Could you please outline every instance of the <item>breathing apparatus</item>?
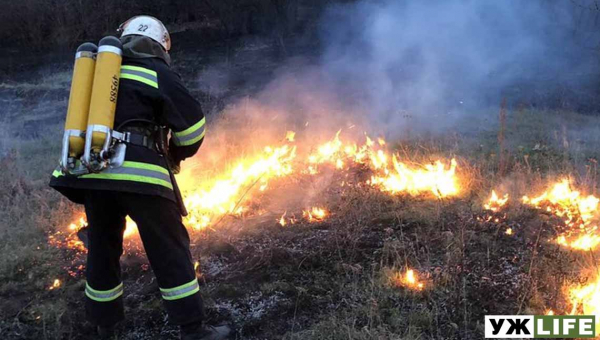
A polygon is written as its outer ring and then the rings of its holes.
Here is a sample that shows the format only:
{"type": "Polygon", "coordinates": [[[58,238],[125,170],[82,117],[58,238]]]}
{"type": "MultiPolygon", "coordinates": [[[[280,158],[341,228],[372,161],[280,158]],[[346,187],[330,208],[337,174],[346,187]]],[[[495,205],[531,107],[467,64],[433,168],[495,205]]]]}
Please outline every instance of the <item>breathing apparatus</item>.
{"type": "Polygon", "coordinates": [[[63,139],[60,167],[65,175],[79,175],[100,172],[109,166],[116,167],[121,166],[124,160],[128,134],[113,130],[119,84],[120,72],[122,57],[122,46],[119,39],[110,35],[100,40],[98,47],[91,43],[84,43],[77,49],[63,139]]]}

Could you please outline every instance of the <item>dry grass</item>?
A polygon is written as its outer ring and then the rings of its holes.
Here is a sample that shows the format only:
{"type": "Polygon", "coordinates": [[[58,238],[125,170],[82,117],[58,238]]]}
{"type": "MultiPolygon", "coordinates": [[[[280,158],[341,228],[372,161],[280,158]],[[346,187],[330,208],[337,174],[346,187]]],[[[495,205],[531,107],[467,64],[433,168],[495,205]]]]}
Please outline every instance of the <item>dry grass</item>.
{"type": "MultiPolygon", "coordinates": [[[[230,319],[236,320],[240,338],[329,339],[423,339],[428,338],[481,339],[483,314],[543,313],[548,307],[559,311],[568,309],[561,290],[564,285],[576,281],[580,271],[595,265],[588,254],[567,252],[545,241],[555,233],[550,220],[517,204],[511,205],[503,223],[481,223],[476,218],[482,211],[481,204],[494,187],[515,197],[544,187],[547,181],[568,173],[583,187],[594,193],[597,185],[596,159],[600,144],[594,126],[599,118],[560,112],[520,111],[508,113],[506,124],[506,176],[498,176],[497,125],[482,128],[473,135],[459,133],[398,142],[395,146],[403,158],[418,162],[429,160],[435,155],[453,155],[458,157],[464,191],[460,198],[436,200],[403,196],[391,197],[371,189],[349,188],[341,194],[334,186],[322,190],[318,198],[327,202],[332,214],[331,219],[315,224],[303,223],[282,229],[271,219],[227,218],[217,232],[208,232],[194,240],[193,255],[201,260],[205,283],[203,287],[211,321],[230,319]],[[407,267],[414,268],[427,285],[423,291],[417,292],[390,284],[390,273],[403,272],[407,267]],[[517,231],[511,238],[502,232],[509,226],[517,231]]],[[[54,339],[86,337],[90,329],[80,322],[82,311],[80,301],[82,278],[68,278],[63,269],[72,254],[47,246],[46,233],[69,222],[74,208],[46,186],[47,176],[54,166],[60,128],[42,140],[21,141],[1,160],[0,189],[0,250],[4,255],[0,261],[0,331],[7,339],[26,338],[54,339]],[[59,291],[48,291],[48,287],[57,276],[67,282],[59,291]]],[[[138,269],[143,260],[128,259],[124,266],[127,271],[129,319],[124,339],[150,339],[160,332],[166,340],[177,335],[164,320],[149,272],[138,269]]]]}

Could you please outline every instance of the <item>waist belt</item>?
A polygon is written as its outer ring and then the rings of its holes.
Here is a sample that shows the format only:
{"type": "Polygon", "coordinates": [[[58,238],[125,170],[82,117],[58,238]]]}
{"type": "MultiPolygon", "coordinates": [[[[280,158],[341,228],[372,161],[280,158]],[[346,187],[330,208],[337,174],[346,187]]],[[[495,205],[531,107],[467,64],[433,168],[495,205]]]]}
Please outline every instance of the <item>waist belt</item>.
{"type": "Polygon", "coordinates": [[[157,151],[155,143],[155,139],[154,136],[149,136],[145,134],[129,131],[122,132],[113,131],[113,137],[115,137],[119,140],[125,143],[148,148],[152,150],[157,151]]]}
{"type": "Polygon", "coordinates": [[[142,146],[150,149],[155,150],[155,141],[153,137],[145,135],[132,132],[127,132],[128,137],[127,139],[127,143],[139,146],[142,146]]]}

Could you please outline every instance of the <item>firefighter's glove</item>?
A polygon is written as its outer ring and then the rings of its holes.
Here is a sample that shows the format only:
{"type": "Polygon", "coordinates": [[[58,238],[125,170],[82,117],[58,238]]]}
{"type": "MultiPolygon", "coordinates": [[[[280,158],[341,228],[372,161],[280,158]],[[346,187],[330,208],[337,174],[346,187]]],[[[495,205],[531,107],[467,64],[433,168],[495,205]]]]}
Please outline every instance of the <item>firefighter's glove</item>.
{"type": "Polygon", "coordinates": [[[179,174],[181,170],[181,161],[177,161],[173,159],[173,158],[169,153],[168,158],[169,165],[173,174],[179,174]]]}
{"type": "Polygon", "coordinates": [[[171,167],[172,172],[175,174],[179,174],[181,170],[181,168],[180,164],[172,164],[171,167]]]}

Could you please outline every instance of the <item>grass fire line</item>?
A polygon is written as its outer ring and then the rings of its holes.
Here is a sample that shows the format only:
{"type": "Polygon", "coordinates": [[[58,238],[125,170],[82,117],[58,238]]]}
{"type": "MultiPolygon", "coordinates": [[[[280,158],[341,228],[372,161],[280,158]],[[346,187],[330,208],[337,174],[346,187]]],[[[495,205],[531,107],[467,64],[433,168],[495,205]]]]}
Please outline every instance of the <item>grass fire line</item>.
{"type": "MultiPolygon", "coordinates": [[[[549,241],[567,249],[588,253],[592,256],[592,263],[596,263],[598,267],[586,284],[576,284],[563,287],[563,291],[571,306],[570,311],[565,311],[564,315],[590,315],[595,317],[597,325],[600,320],[600,282],[600,264],[594,257],[593,252],[600,243],[600,232],[597,224],[600,217],[600,199],[593,195],[585,195],[575,189],[573,183],[568,179],[561,179],[552,184],[541,194],[530,196],[526,195],[522,197],[521,203],[526,206],[557,217],[562,223],[557,226],[564,230],[558,237],[549,241]]],[[[487,202],[483,204],[484,209],[497,213],[507,206],[509,195],[505,194],[501,199],[494,189],[487,202]]],[[[506,230],[506,235],[512,235],[514,231],[510,228],[506,230]]],[[[548,310],[546,314],[555,316],[554,310],[548,310]]],[[[597,328],[596,335],[600,334],[597,328]]]]}
{"type": "MultiPolygon", "coordinates": [[[[376,143],[366,135],[363,144],[343,141],[340,137],[341,131],[336,132],[334,139],[315,146],[310,153],[300,156],[294,143],[294,133],[289,130],[286,134],[287,143],[276,147],[266,145],[261,153],[232,161],[231,170],[207,180],[196,187],[183,178],[180,184],[189,214],[183,221],[191,232],[201,231],[207,228],[212,228],[224,217],[228,215],[240,216],[244,213],[252,213],[244,203],[266,191],[272,182],[283,178],[295,176],[318,176],[323,168],[329,168],[339,172],[347,171],[352,167],[366,167],[372,174],[370,178],[360,185],[370,186],[383,192],[391,194],[429,195],[433,199],[456,196],[460,191],[460,186],[456,171],[457,164],[453,158],[448,164],[438,159],[434,163],[411,166],[401,162],[397,156],[386,149],[386,142],[380,137],[376,143]]],[[[72,237],[77,230],[86,224],[82,216],[76,216],[76,221],[69,226],[69,232],[60,232],[52,237],[51,243],[64,247],[81,249],[82,244],[72,237]],[[61,235],[67,235],[66,240],[59,240],[61,235]]],[[[330,214],[325,207],[313,207],[302,211],[301,215],[307,222],[319,222],[325,220],[330,214]]],[[[135,222],[128,220],[125,238],[135,235],[135,222]]],[[[297,223],[297,219],[292,217],[286,221],[285,217],[286,211],[277,222],[282,225],[297,223]]]]}
{"type": "MultiPolygon", "coordinates": [[[[374,142],[367,136],[363,144],[344,142],[338,132],[333,139],[312,148],[308,154],[300,155],[294,143],[295,135],[288,131],[285,144],[278,146],[265,146],[260,153],[232,161],[230,170],[215,176],[197,186],[183,179],[184,198],[190,214],[184,221],[191,233],[217,228],[220,221],[227,216],[262,214],[247,203],[270,190],[278,190],[278,179],[297,177],[318,177],[324,170],[342,173],[358,167],[368,170],[371,174],[369,178],[355,185],[372,188],[389,195],[406,194],[438,199],[458,196],[463,189],[457,171],[457,162],[453,159],[447,162],[439,160],[427,164],[409,165],[400,161],[398,156],[387,149],[385,141],[374,142]]],[[[562,220],[567,230],[551,241],[563,247],[584,251],[593,251],[600,242],[596,222],[599,212],[599,199],[592,195],[586,196],[576,189],[568,179],[560,179],[541,194],[525,194],[519,203],[562,220]]],[[[600,278],[597,274],[592,283],[568,286],[563,289],[572,309],[557,314],[568,315],[600,315],[600,278]]],[[[325,206],[315,206],[296,212],[285,210],[275,222],[282,226],[290,226],[300,223],[320,223],[333,215],[325,206]]],[[[49,242],[56,247],[66,248],[85,253],[85,248],[77,236],[77,231],[86,226],[85,218],[80,215],[63,231],[50,235],[49,242]]],[[[392,285],[422,292],[427,286],[414,269],[407,268],[403,273],[390,274],[392,285]]],[[[510,205],[510,196],[494,189],[482,207],[496,216],[503,213],[510,205]]],[[[124,239],[134,239],[137,233],[135,223],[128,218],[124,239]]],[[[512,226],[504,229],[505,236],[514,236],[516,231],[512,226]]],[[[502,220],[491,215],[484,221],[498,223],[502,220]]],[[[61,284],[58,278],[48,289],[58,289],[61,284]]],[[[555,310],[547,310],[546,314],[555,315],[555,310]]]]}
{"type": "MultiPolygon", "coordinates": [[[[524,195],[521,200],[524,205],[531,207],[552,215],[562,220],[566,230],[552,241],[562,246],[578,250],[589,251],[594,250],[600,243],[600,232],[597,224],[600,217],[600,199],[593,195],[583,195],[580,191],[572,189],[572,183],[567,179],[561,179],[550,186],[547,190],[540,194],[534,196],[524,195]]],[[[501,199],[494,190],[492,190],[491,196],[484,204],[484,209],[494,212],[498,212],[505,208],[509,199],[509,195],[505,194],[501,199]]]]}

